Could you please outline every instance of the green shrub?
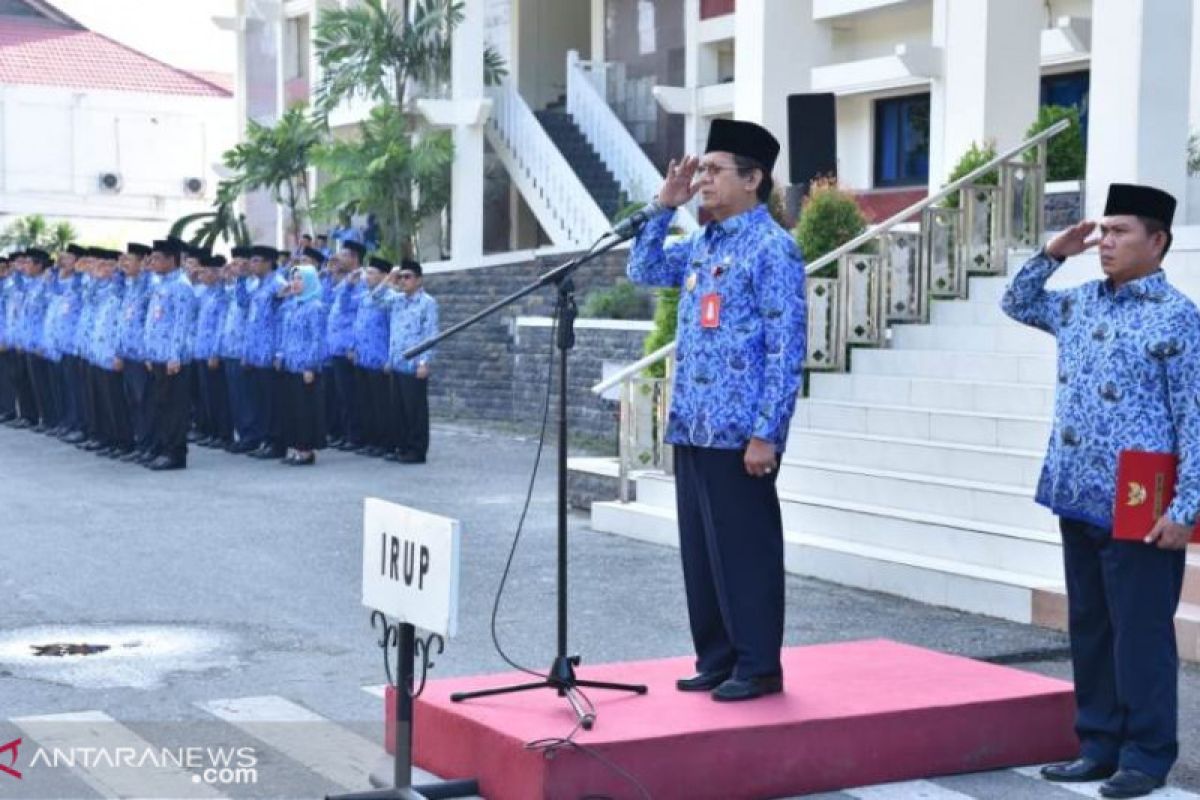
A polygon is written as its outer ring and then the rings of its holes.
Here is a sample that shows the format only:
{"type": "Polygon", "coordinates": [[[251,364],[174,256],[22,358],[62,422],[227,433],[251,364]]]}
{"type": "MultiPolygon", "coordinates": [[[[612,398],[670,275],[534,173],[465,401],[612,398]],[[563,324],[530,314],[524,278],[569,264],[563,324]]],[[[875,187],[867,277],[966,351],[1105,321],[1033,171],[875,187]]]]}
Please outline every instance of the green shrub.
{"type": "Polygon", "coordinates": [[[639,289],[627,280],[622,280],[609,287],[594,290],[589,293],[580,311],[580,316],[587,318],[597,318],[627,320],[646,320],[651,318],[651,300],[647,293],[639,289]]]}
{"type": "MultiPolygon", "coordinates": [[[[1051,105],[1041,107],[1036,120],[1026,132],[1025,138],[1028,139],[1064,119],[1070,119],[1071,126],[1050,139],[1047,143],[1047,181],[1058,181],[1079,180],[1084,178],[1086,167],[1086,150],[1083,139],[1079,113],[1077,108],[1051,105]]],[[[1026,159],[1033,160],[1036,156],[1036,149],[1027,152],[1026,159]]]]}
{"type": "MultiPolygon", "coordinates": [[[[811,263],[852,239],[866,229],[867,221],[852,194],[842,189],[832,179],[820,179],[812,182],[809,194],[804,200],[794,234],[806,263],[811,263]]],[[[832,264],[820,272],[822,276],[833,275],[837,264],[832,264]]]]}
{"type": "MultiPolygon", "coordinates": [[[[994,143],[988,141],[981,147],[974,142],[959,160],[951,172],[945,185],[948,185],[984,165],[996,157],[997,153],[994,143]]],[[[977,185],[998,185],[998,171],[993,171],[976,180],[977,185]]],[[[942,205],[948,208],[959,208],[959,193],[955,192],[944,199],[942,205]]]]}
{"type": "MultiPolygon", "coordinates": [[[[644,343],[644,353],[648,355],[669,343],[675,339],[679,297],[679,289],[658,289],[654,316],[655,328],[647,337],[644,343]]],[[[661,378],[665,376],[665,362],[660,360],[649,367],[647,371],[651,376],[661,378]]]]}

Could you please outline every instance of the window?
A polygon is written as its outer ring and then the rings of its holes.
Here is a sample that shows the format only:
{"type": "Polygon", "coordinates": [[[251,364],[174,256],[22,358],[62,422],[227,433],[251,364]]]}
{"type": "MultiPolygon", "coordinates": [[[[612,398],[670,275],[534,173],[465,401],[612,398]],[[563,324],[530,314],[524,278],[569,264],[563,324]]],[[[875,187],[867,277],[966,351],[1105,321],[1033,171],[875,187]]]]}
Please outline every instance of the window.
{"type": "Polygon", "coordinates": [[[1040,96],[1040,106],[1052,105],[1076,108],[1080,115],[1081,133],[1085,144],[1087,140],[1089,101],[1090,73],[1086,71],[1048,75],[1041,77],[1040,96]]]}
{"type": "Polygon", "coordinates": [[[877,100],[875,104],[874,142],[874,186],[879,187],[905,186],[925,184],[928,180],[930,103],[929,93],[877,100]]]}

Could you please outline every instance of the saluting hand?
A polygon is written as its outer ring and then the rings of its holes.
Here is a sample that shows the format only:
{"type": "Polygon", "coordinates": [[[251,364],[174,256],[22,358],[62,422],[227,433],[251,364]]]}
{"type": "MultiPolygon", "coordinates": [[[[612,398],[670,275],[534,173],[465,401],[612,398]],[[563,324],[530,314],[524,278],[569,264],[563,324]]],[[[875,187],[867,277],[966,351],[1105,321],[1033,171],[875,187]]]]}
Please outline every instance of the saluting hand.
{"type": "Polygon", "coordinates": [[[1186,548],[1190,541],[1194,526],[1181,525],[1174,522],[1165,515],[1159,519],[1150,533],[1144,540],[1146,544],[1157,544],[1158,549],[1175,550],[1181,550],[1186,548]]]}
{"type": "Polygon", "coordinates": [[[699,158],[694,156],[684,156],[678,163],[672,159],[669,163],[665,180],[657,196],[657,201],[662,205],[672,208],[676,208],[689,202],[698,190],[698,185],[694,184],[694,177],[699,164],[699,158]]]}
{"type": "Polygon", "coordinates": [[[1080,254],[1099,243],[1101,237],[1089,238],[1097,227],[1097,222],[1085,220],[1074,225],[1061,232],[1048,242],[1044,248],[1046,253],[1052,257],[1061,260],[1080,254]]]}

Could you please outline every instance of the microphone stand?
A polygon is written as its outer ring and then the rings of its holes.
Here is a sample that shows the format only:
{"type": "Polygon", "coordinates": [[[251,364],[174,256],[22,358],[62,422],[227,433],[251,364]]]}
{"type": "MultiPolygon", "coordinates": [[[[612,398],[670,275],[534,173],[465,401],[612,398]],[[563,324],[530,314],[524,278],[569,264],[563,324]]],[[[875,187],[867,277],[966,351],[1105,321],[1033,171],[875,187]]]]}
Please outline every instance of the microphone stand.
{"type": "Polygon", "coordinates": [[[451,694],[451,700],[457,702],[482,697],[546,688],[554,690],[569,703],[581,728],[589,731],[595,723],[594,707],[577,691],[580,687],[647,694],[647,686],[583,680],[577,677],[575,671],[581,660],[579,655],[568,655],[568,594],[567,453],[568,449],[567,396],[568,356],[575,343],[574,324],[577,310],[572,276],[577,268],[614,248],[637,233],[626,228],[602,245],[598,243],[586,253],[547,272],[533,282],[440,333],[405,351],[402,357],[411,359],[524,297],[546,286],[554,285],[557,291],[556,314],[559,389],[558,406],[557,487],[557,651],[550,670],[543,680],[477,691],[451,694]]]}

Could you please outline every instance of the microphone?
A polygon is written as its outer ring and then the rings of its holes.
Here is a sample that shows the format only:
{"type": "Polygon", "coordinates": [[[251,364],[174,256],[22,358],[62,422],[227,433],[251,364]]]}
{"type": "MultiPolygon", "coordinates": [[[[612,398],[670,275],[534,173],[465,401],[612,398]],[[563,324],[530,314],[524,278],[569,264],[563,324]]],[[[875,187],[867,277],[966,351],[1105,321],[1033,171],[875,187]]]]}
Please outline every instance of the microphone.
{"type": "Polygon", "coordinates": [[[661,204],[658,200],[654,200],[615,225],[611,232],[612,235],[622,239],[627,239],[636,235],[651,218],[666,210],[676,210],[661,204]]]}

